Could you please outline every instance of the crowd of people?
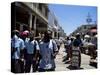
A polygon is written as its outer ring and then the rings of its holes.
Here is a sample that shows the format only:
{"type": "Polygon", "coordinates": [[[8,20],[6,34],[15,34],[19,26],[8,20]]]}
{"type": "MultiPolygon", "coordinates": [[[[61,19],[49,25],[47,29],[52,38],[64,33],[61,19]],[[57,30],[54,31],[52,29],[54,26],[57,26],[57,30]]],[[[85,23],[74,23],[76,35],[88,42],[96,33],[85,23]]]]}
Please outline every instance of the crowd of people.
{"type": "Polygon", "coordinates": [[[14,30],[13,32],[12,30],[11,37],[11,71],[15,73],[28,73],[32,71],[33,72],[39,71],[40,72],[51,71],[55,71],[56,66],[55,63],[55,59],[58,52],[58,48],[56,42],[52,39],[51,34],[51,32],[49,31],[45,32],[44,35],[44,36],[37,40],[34,37],[34,31],[29,31],[19,32],[18,30],[14,30]]]}
{"type": "Polygon", "coordinates": [[[65,50],[67,54],[64,58],[63,61],[71,62],[72,58],[72,52],[73,46],[78,47],[80,47],[80,56],[79,54],[80,60],[80,66],[81,64],[81,53],[83,49],[83,47],[86,43],[87,41],[89,46],[90,43],[92,43],[92,46],[88,47],[88,51],[91,50],[90,53],[91,59],[95,59],[95,50],[97,47],[97,41],[92,38],[93,39],[88,39],[88,41],[85,40],[87,39],[82,39],[80,36],[80,34],[76,34],[76,36],[74,37],[70,37],[64,38],[66,39],[62,41],[59,39],[53,39],[51,36],[51,31],[48,31],[43,34],[40,38],[35,38],[34,35],[34,31],[30,30],[32,31],[26,31],[28,30],[21,32],[20,32],[17,30],[13,30],[11,34],[11,71],[15,73],[24,73],[35,72],[39,71],[40,72],[51,71],[55,71],[56,66],[55,61],[56,56],[58,53],[60,49],[61,44],[63,43],[64,45],[65,50]]]}
{"type": "MultiPolygon", "coordinates": [[[[71,64],[72,60],[72,52],[74,47],[79,47],[80,48],[82,45],[82,41],[80,37],[80,34],[77,34],[76,37],[70,37],[72,38],[67,37],[65,40],[64,44],[66,53],[68,54],[64,57],[63,62],[68,63],[69,63],[71,64]]],[[[80,68],[81,60],[81,52],[80,52],[79,53],[79,58],[80,58],[79,62],[79,66],[80,68]]],[[[79,51],[81,50],[79,48],[79,51]]]]}
{"type": "Polygon", "coordinates": [[[79,67],[81,66],[81,53],[87,54],[90,55],[90,61],[91,59],[95,60],[97,56],[97,50],[96,52],[97,48],[97,37],[94,37],[97,35],[95,34],[91,37],[84,37],[86,36],[82,37],[81,38],[81,34],[77,33],[74,37],[67,37],[64,42],[65,52],[66,52],[66,56],[64,56],[63,61],[63,62],[67,63],[71,63],[72,61],[72,55],[73,47],[79,47],[80,52],[79,56],[80,60],[79,59],[80,63],[79,61],[80,66],[79,67]],[[88,53],[87,51],[88,49],[88,53]]]}

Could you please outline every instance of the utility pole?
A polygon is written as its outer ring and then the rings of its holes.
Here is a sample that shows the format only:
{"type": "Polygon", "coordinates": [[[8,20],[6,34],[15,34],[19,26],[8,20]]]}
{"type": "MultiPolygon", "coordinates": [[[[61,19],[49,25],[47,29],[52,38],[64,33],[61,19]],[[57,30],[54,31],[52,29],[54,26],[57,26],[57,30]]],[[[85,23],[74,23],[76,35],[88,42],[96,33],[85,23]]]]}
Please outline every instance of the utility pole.
{"type": "Polygon", "coordinates": [[[92,21],[92,19],[90,13],[88,11],[88,15],[86,21],[88,24],[89,26],[92,21]]]}

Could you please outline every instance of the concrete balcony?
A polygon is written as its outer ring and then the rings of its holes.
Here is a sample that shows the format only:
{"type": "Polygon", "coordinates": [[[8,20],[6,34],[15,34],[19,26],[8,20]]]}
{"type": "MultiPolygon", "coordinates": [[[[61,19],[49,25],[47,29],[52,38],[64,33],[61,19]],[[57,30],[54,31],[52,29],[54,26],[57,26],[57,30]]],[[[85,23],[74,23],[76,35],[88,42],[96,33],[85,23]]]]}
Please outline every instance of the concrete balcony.
{"type": "Polygon", "coordinates": [[[36,6],[32,3],[27,3],[29,2],[25,3],[27,2],[23,2],[24,6],[25,5],[33,11],[36,15],[40,17],[47,23],[48,23],[48,19],[37,7],[37,3],[36,6]]]}

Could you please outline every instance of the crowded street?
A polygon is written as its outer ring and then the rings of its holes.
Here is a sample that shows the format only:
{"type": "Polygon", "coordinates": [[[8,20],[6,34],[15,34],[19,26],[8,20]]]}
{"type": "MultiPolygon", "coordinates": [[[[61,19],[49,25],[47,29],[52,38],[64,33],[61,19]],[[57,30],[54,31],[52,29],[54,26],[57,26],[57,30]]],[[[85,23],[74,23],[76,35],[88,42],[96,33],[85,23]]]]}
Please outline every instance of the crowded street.
{"type": "MultiPolygon", "coordinates": [[[[70,65],[70,63],[64,63],[63,61],[63,57],[66,56],[65,49],[64,48],[64,44],[62,44],[58,54],[57,55],[55,61],[56,66],[55,71],[69,71],[74,69],[69,67],[70,65]]],[[[82,56],[81,69],[79,70],[83,70],[86,69],[84,70],[91,69],[96,69],[96,67],[94,67],[90,65],[89,66],[90,56],[82,53],[81,56],[82,56]],[[85,60],[84,61],[84,59],[85,59],[85,60]]],[[[32,69],[31,67],[31,71],[32,73],[32,69]]]]}
{"type": "MultiPolygon", "coordinates": [[[[66,71],[71,69],[69,68],[67,67],[71,64],[64,64],[66,63],[62,62],[62,58],[66,55],[64,51],[65,50],[63,44],[60,49],[60,51],[57,56],[55,60],[56,66],[56,71],[66,71]]],[[[85,54],[81,54],[82,58],[81,67],[83,69],[95,69],[95,67],[89,65],[90,58],[91,57],[85,54]]]]}
{"type": "Polygon", "coordinates": [[[83,6],[71,6],[71,11],[69,7],[69,6],[59,5],[56,5],[56,8],[55,5],[56,4],[47,4],[27,2],[13,2],[11,6],[12,6],[11,12],[13,13],[11,16],[11,72],[16,73],[23,73],[44,72],[59,71],[76,70],[95,69],[97,68],[97,55],[98,51],[97,46],[98,35],[97,33],[96,8],[94,7],[87,7],[87,9],[83,6]],[[92,17],[90,9],[91,9],[96,12],[93,12],[92,14],[95,14],[94,18],[92,17]],[[59,13],[58,11],[65,11],[64,14],[59,13]],[[85,17],[78,17],[76,21],[76,18],[77,16],[81,16],[83,15],[85,17]],[[75,9],[75,13],[77,14],[73,14],[73,9],[75,9]],[[69,18],[73,17],[71,18],[74,18],[70,21],[69,22],[69,18]],[[64,9],[59,9],[61,7],[64,9]],[[84,12],[84,8],[86,9],[84,12]],[[89,12],[86,11],[89,10],[89,12]],[[81,12],[82,14],[79,13],[81,12]],[[65,16],[66,13],[66,18],[65,16]],[[58,19],[61,18],[60,20],[58,19]],[[84,21],[85,19],[85,23],[84,21]]]}

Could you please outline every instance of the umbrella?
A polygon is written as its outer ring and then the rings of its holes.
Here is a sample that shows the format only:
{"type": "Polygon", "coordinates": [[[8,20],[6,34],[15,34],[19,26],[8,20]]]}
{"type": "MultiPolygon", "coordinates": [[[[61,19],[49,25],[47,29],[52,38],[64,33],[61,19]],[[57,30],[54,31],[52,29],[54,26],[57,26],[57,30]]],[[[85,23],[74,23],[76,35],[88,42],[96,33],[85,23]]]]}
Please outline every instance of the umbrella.
{"type": "Polygon", "coordinates": [[[90,38],[90,36],[88,35],[83,36],[86,38],[90,38]]]}

